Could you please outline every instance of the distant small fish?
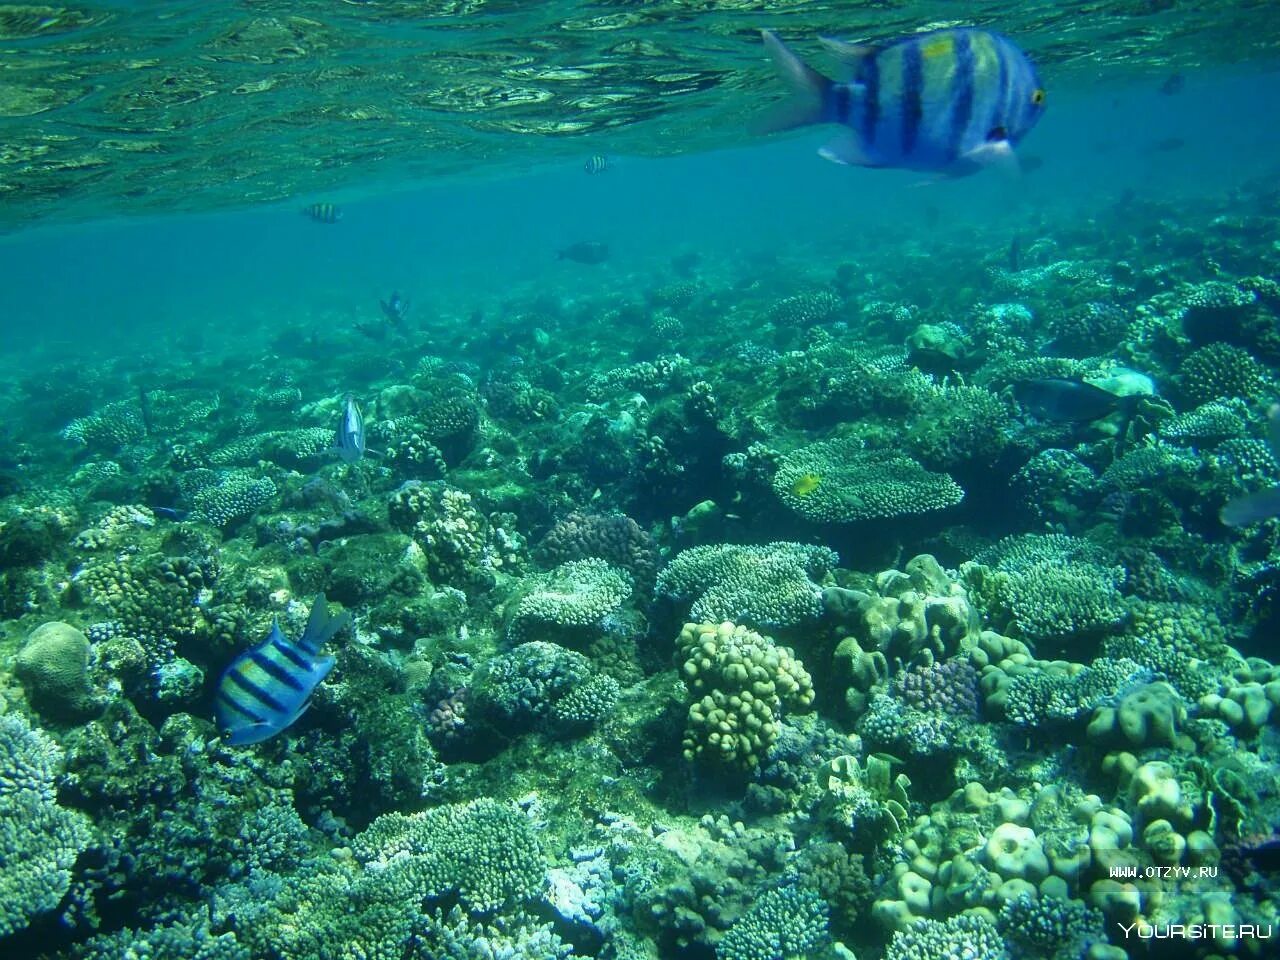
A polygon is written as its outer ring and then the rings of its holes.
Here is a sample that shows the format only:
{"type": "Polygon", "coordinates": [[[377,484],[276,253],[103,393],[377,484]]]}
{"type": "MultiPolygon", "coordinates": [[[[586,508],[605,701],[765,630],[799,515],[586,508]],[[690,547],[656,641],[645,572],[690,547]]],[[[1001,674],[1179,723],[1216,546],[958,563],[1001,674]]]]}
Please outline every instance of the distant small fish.
{"type": "Polygon", "coordinates": [[[606,156],[601,154],[597,154],[589,157],[584,163],[584,171],[589,175],[595,175],[604,173],[613,168],[612,161],[606,156]]]}
{"type": "Polygon", "coordinates": [[[821,37],[821,42],[843,62],[851,81],[838,83],[810,68],[771,31],[762,32],[766,50],[793,89],[793,97],[756,126],[761,133],[819,124],[837,124],[844,128],[838,138],[819,151],[824,158],[842,164],[936,172],[955,177],[970,174],[990,165],[1013,163],[1013,148],[1034,127],[1044,112],[1046,94],[1028,57],[1009,38],[975,28],[945,28],[903,38],[882,47],[856,45],[821,37]]]}
{"type": "Polygon", "coordinates": [[[1031,173],[1044,167],[1044,159],[1038,155],[1029,155],[1021,158],[1020,162],[1021,168],[1024,173],[1031,173]]]}
{"type": "Polygon", "coordinates": [[[608,260],[610,253],[608,245],[597,241],[580,241],[560,250],[557,254],[557,260],[569,260],[584,264],[599,264],[608,260]]]}
{"type": "Polygon", "coordinates": [[[339,222],[343,216],[343,211],[336,205],[326,202],[319,202],[308,205],[302,212],[314,221],[331,224],[339,222]]]}
{"type": "Polygon", "coordinates": [[[792,494],[799,497],[807,496],[817,490],[822,482],[821,477],[814,473],[806,473],[796,479],[791,487],[792,494]]]}
{"type": "Polygon", "coordinates": [[[380,307],[384,315],[390,323],[399,325],[406,318],[411,306],[410,301],[401,297],[398,291],[393,293],[388,301],[379,301],[380,307]]]}
{"type": "Polygon", "coordinates": [[[1021,267],[1021,238],[1015,235],[1010,242],[1007,259],[1009,271],[1015,273],[1020,271],[1021,267]]]}
{"type": "Polygon", "coordinates": [[[1143,398],[1141,394],[1118,395],[1079,379],[1049,377],[1015,383],[1013,387],[1014,397],[1022,407],[1038,419],[1062,423],[1081,424],[1095,421],[1119,411],[1124,415],[1117,436],[1116,455],[1123,452],[1132,418],[1143,398]]]}
{"type": "Polygon", "coordinates": [[[1158,89],[1161,94],[1167,96],[1172,96],[1181,93],[1185,87],[1185,76],[1179,72],[1175,72],[1165,79],[1158,89]]]}
{"type": "MultiPolygon", "coordinates": [[[[1274,486],[1265,490],[1236,497],[1227,502],[1220,511],[1220,519],[1227,526],[1238,527],[1260,522],[1280,515],[1280,486],[1274,486]]],[[[1266,440],[1273,456],[1280,462],[1280,404],[1275,404],[1269,409],[1266,430],[1266,440]]]]}
{"type": "Polygon", "coordinates": [[[683,277],[689,277],[693,275],[701,261],[701,254],[695,251],[686,251],[671,258],[671,266],[676,273],[683,277]]]}
{"type": "Polygon", "coordinates": [[[315,597],[304,634],[295,644],[282,634],[277,620],[262,645],[238,655],[227,668],[220,679],[215,701],[217,723],[227,743],[238,746],[262,742],[290,727],[307,709],[312,692],[332,669],[335,661],[332,657],[318,654],[323,645],[352,621],[349,611],[330,618],[324,594],[315,597]]]}
{"type": "Polygon", "coordinates": [[[341,459],[349,464],[357,463],[366,453],[365,427],[362,414],[354,397],[349,394],[345,398],[341,423],[337,431],[334,445],[341,459]]]}
{"type": "Polygon", "coordinates": [[[1168,137],[1155,142],[1151,144],[1151,150],[1158,152],[1173,152],[1182,149],[1186,144],[1185,140],[1179,137],[1168,137]]]}

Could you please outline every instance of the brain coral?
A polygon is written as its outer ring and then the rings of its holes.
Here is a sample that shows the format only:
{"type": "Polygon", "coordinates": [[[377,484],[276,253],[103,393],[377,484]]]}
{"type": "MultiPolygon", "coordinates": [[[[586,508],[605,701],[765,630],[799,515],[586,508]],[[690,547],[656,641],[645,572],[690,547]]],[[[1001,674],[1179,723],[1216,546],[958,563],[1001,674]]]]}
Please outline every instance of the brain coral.
{"type": "Polygon", "coordinates": [[[730,620],[765,627],[788,627],[818,618],[822,614],[821,593],[816,580],[820,580],[839,562],[835,552],[825,547],[783,541],[762,545],[713,544],[694,547],[680,553],[658,576],[657,591],[681,603],[692,601],[691,616],[697,620],[715,622],[730,620]]]}
{"type": "Polygon", "coordinates": [[[876,518],[887,518],[943,509],[960,503],[965,493],[949,475],[929,471],[912,459],[892,452],[864,450],[856,439],[836,439],[817,443],[794,451],[785,457],[772,479],[772,488],[783,504],[806,519],[818,522],[846,522],[876,518]]]}
{"type": "Polygon", "coordinates": [[[91,707],[91,693],[88,677],[90,643],[81,631],[65,623],[53,621],[42,625],[32,632],[16,658],[14,672],[22,682],[29,698],[37,709],[66,718],[75,718],[91,707]]]}

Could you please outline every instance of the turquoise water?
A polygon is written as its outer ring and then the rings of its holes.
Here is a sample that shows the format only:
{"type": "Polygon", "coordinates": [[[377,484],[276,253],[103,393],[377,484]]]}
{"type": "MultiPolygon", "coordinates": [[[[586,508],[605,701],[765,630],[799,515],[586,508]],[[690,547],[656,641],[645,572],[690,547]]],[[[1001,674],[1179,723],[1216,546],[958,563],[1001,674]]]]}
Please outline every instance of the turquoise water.
{"type": "MultiPolygon", "coordinates": [[[[771,17],[725,5],[599,5],[560,25],[547,11],[479,4],[435,7],[345,3],[216,12],[175,4],[154,20],[125,5],[91,13],[7,5],[0,34],[21,57],[3,96],[5,233],[0,244],[0,755],[0,954],[25,960],[487,958],[944,960],[963,941],[975,959],[1138,960],[1172,939],[1183,957],[1275,956],[1280,668],[1275,667],[1276,519],[1254,499],[1280,483],[1275,443],[1280,304],[1276,131],[1261,108],[1278,94],[1266,12],[1223,7],[1215,30],[1175,4],[1044,23],[984,8],[982,21],[1025,38],[1049,95],[1047,114],[1018,149],[1024,172],[935,182],[917,173],[839,167],[817,157],[824,130],[753,139],[744,124],[780,91],[751,32],[771,17]],[[289,685],[259,659],[274,622],[295,657],[333,656],[331,672],[295,677],[306,712],[272,710],[289,685]],[[237,672],[273,735],[241,746],[215,717],[237,672]],[[315,597],[353,620],[317,653],[302,641],[315,597]],[[271,80],[270,108],[229,106],[232,86],[271,80]],[[456,27],[455,60],[426,61],[414,43],[456,27]],[[573,102],[586,129],[548,133],[573,102]],[[69,163],[90,138],[111,161],[69,163]],[[573,258],[582,242],[608,245],[602,263],[573,258]],[[304,214],[314,202],[341,208],[334,224],[304,214]],[[410,303],[402,317],[379,306],[396,292],[410,303]],[[626,92],[622,106],[573,98],[626,92]]],[[[809,8],[787,33],[807,58],[836,13],[809,8]]],[[[860,37],[906,10],[840,32],[860,37]]]]}

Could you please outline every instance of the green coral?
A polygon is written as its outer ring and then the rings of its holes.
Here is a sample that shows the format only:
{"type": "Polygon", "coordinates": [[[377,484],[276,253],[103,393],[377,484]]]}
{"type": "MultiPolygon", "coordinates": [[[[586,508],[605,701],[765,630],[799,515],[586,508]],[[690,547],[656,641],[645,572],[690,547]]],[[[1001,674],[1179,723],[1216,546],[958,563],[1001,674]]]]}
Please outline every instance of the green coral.
{"type": "Polygon", "coordinates": [[[486,519],[475,507],[470,494],[439,482],[425,483],[412,479],[394,492],[388,505],[388,516],[392,526],[410,535],[426,553],[428,574],[435,583],[449,586],[489,588],[494,585],[497,571],[516,569],[520,564],[523,541],[508,526],[506,517],[497,514],[486,519]]]}
{"type": "Polygon", "coordinates": [[[717,945],[716,953],[719,960],[786,960],[808,957],[828,942],[828,905],[815,891],[783,886],[765,891],[746,914],[735,923],[717,945]]]}
{"type": "Polygon", "coordinates": [[[1006,960],[1007,956],[1003,940],[993,922],[979,915],[963,914],[942,921],[927,919],[917,920],[905,929],[895,932],[884,954],[884,960],[1006,960]]]}
{"type": "Polygon", "coordinates": [[[965,493],[949,475],[929,471],[917,462],[898,453],[863,449],[861,442],[853,439],[837,439],[817,443],[792,452],[784,458],[772,480],[772,489],[784,505],[805,519],[825,523],[839,523],[878,518],[888,518],[940,510],[960,503],[965,493]]]}
{"type": "Polygon", "coordinates": [[[536,897],[545,883],[546,866],[530,820],[516,808],[489,798],[479,798],[466,803],[446,805],[413,814],[389,813],[378,818],[352,842],[352,850],[365,867],[398,879],[417,900],[440,900],[456,897],[459,904],[472,915],[487,915],[536,897]]]}
{"type": "Polygon", "coordinates": [[[257,477],[243,471],[233,471],[221,476],[217,481],[201,487],[191,496],[192,517],[218,527],[226,527],[237,521],[249,518],[275,499],[277,488],[269,477],[257,477]]]}
{"type": "Polygon", "coordinates": [[[585,655],[552,643],[535,641],[522,644],[486,662],[477,673],[471,687],[471,695],[477,710],[506,733],[517,734],[531,729],[541,729],[553,733],[570,733],[591,727],[611,712],[618,696],[618,683],[610,676],[600,673],[585,655]]]}
{"type": "Polygon", "coordinates": [[[1195,350],[1184,359],[1179,368],[1179,385],[1182,396],[1191,405],[1198,406],[1220,398],[1237,398],[1252,399],[1262,394],[1265,380],[1263,368],[1245,349],[1223,342],[1214,342],[1195,350]]]}
{"type": "Polygon", "coordinates": [[[776,646],[773,640],[739,625],[725,622],[718,625],[686,623],[677,641],[677,657],[682,663],[682,673],[691,697],[683,746],[685,758],[742,770],[751,770],[760,763],[780,734],[780,719],[783,706],[803,711],[813,703],[812,679],[789,648],[776,646]]]}
{"type": "Polygon", "coordinates": [[[88,416],[74,419],[62,430],[62,436],[91,449],[109,453],[126,446],[137,443],[145,438],[146,431],[140,408],[132,401],[120,401],[108,405],[88,416]]]}
{"type": "Polygon", "coordinates": [[[1042,957],[1046,960],[1076,960],[1085,955],[1091,943],[1105,941],[1105,921],[1101,912],[1079,900],[1067,900],[1045,895],[1037,897],[1025,893],[1004,902],[997,923],[1006,940],[1020,955],[1042,957]]]}
{"type": "Polygon", "coordinates": [[[36,917],[57,907],[71,885],[72,869],[78,857],[90,844],[92,835],[85,816],[57,805],[55,780],[62,762],[62,753],[50,738],[29,726],[19,715],[4,715],[0,717],[0,867],[0,939],[24,928],[36,917]]]}
{"type": "Polygon", "coordinates": [[[657,577],[657,592],[681,603],[692,602],[691,616],[698,621],[716,622],[730,620],[766,628],[790,627],[814,620],[822,614],[821,592],[817,582],[838,564],[837,554],[825,547],[783,541],[760,545],[709,544],[682,551],[657,577]]]}
{"type": "Polygon", "coordinates": [[[302,466],[334,446],[334,430],[320,427],[286,430],[269,431],[240,438],[209,453],[208,462],[216,466],[252,465],[261,460],[267,460],[286,466],[302,466]]]}
{"type": "Polygon", "coordinates": [[[1013,628],[1029,641],[1078,639],[1111,630],[1124,621],[1126,610],[1119,588],[1126,574],[1122,567],[1107,565],[1104,551],[1090,541],[1058,534],[1029,534],[1006,538],[962,568],[971,597],[999,629],[1013,628]]]}
{"type": "Polygon", "coordinates": [[[562,639],[565,631],[582,631],[596,626],[607,616],[618,611],[632,594],[633,582],[630,574],[597,557],[563,562],[548,573],[533,576],[526,581],[528,591],[516,602],[507,632],[512,638],[529,639],[545,636],[562,639]]]}
{"type": "Polygon", "coordinates": [[[1021,726],[1034,727],[1048,723],[1074,721],[1131,686],[1150,681],[1151,671],[1132,661],[1100,658],[1087,666],[1054,662],[1040,664],[1038,668],[1016,675],[1003,690],[1003,707],[1006,718],[1021,726]]]}

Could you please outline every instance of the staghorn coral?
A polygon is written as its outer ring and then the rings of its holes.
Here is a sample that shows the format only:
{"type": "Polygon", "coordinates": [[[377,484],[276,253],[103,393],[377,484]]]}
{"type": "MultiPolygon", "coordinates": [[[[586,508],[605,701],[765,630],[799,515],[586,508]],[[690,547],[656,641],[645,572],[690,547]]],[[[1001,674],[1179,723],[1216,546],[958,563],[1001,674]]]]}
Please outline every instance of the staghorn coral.
{"type": "Polygon", "coordinates": [[[658,576],[657,592],[682,604],[691,602],[691,617],[705,621],[730,620],[771,628],[795,626],[817,618],[822,612],[820,587],[816,584],[838,563],[838,556],[828,548],[783,541],[762,545],[709,544],[682,551],[658,576]]]}
{"type": "Polygon", "coordinates": [[[982,916],[964,914],[942,921],[922,917],[906,928],[895,932],[884,954],[885,960],[1006,960],[1004,943],[994,923],[982,916]]]}
{"type": "Polygon", "coordinates": [[[828,905],[816,892],[792,887],[767,889],[743,917],[739,918],[716,946],[717,960],[773,960],[777,958],[808,956],[822,948],[828,940],[828,905]]]}
{"type": "Polygon", "coordinates": [[[545,883],[546,867],[530,820],[516,808],[493,799],[483,798],[463,803],[440,806],[413,814],[387,813],[377,819],[352,841],[352,851],[367,870],[375,871],[406,885],[416,900],[444,900],[455,896],[460,906],[474,916],[484,916],[537,897],[545,883]]]}
{"type": "Polygon", "coordinates": [[[17,715],[0,715],[0,866],[0,940],[25,927],[39,915],[55,909],[70,887],[73,867],[79,855],[89,847],[92,836],[87,820],[82,814],[58,806],[55,795],[55,779],[62,765],[62,754],[54,742],[17,715]]]}
{"type": "Polygon", "coordinates": [[[857,440],[844,439],[819,442],[792,452],[784,458],[771,483],[774,492],[786,507],[808,520],[824,523],[839,523],[876,518],[889,518],[944,509],[960,503],[965,493],[948,475],[929,471],[912,459],[892,452],[864,450],[857,440]]]}

